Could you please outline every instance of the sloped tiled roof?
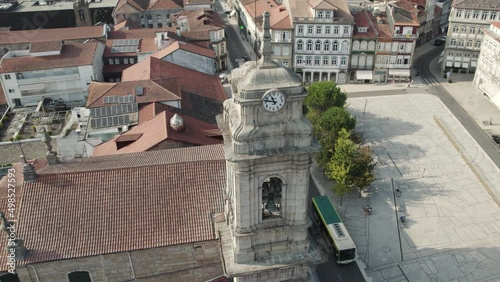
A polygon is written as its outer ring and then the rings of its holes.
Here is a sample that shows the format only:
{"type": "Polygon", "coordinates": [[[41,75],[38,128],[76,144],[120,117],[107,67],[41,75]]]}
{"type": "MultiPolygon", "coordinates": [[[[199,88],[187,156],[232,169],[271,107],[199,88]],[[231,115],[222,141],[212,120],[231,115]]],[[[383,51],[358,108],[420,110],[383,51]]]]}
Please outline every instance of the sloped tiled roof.
{"type": "MultiPolygon", "coordinates": [[[[155,102],[159,102],[176,101],[181,100],[181,93],[173,93],[168,87],[171,83],[169,79],[160,79],[156,80],[123,81],[115,83],[97,82],[92,82],[89,87],[89,93],[86,106],[89,108],[106,106],[103,99],[108,96],[128,96],[130,95],[135,97],[135,102],[141,104],[155,102]],[[135,95],[136,87],[142,87],[143,95],[135,95]]],[[[177,88],[171,87],[175,92],[177,88]]]]}
{"type": "MultiPolygon", "coordinates": [[[[152,79],[174,78],[178,78],[180,82],[180,86],[182,91],[222,102],[227,98],[219,78],[214,75],[210,75],[187,68],[150,56],[142,61],[124,70],[122,74],[122,81],[132,81],[152,79]]],[[[183,99],[185,98],[183,94],[183,99]]]]}
{"type": "Polygon", "coordinates": [[[120,0],[117,4],[112,13],[125,13],[130,12],[130,8],[136,11],[159,10],[182,9],[183,6],[182,1],[178,0],[120,0]]]}
{"type": "Polygon", "coordinates": [[[475,8],[489,10],[500,10],[500,1],[496,0],[454,0],[452,4],[452,7],[461,8],[475,8]]]}
{"type": "Polygon", "coordinates": [[[74,40],[96,39],[101,38],[105,38],[105,30],[106,26],[90,26],[88,27],[58,28],[50,29],[25,30],[15,31],[0,31],[0,44],[14,44],[36,42],[59,40],[69,41],[74,40]]]}
{"type": "Polygon", "coordinates": [[[94,41],[95,42],[79,43],[69,43],[62,46],[60,55],[42,56],[33,57],[29,56],[5,58],[1,61],[0,73],[13,72],[18,72],[34,70],[38,70],[60,68],[75,66],[91,65],[98,43],[94,41]]]}
{"type": "MultiPolygon", "coordinates": [[[[209,214],[221,212],[223,208],[222,189],[226,182],[224,154],[221,145],[215,145],[127,154],[71,160],[39,170],[37,182],[27,183],[18,188],[22,196],[22,208],[18,206],[17,236],[23,239],[28,252],[26,260],[18,263],[25,264],[114,253],[211,240],[216,239],[209,214]]],[[[6,270],[6,252],[1,252],[0,257],[1,265],[0,270],[6,270]]]]}
{"type": "Polygon", "coordinates": [[[376,38],[377,34],[372,21],[366,10],[363,10],[353,15],[355,21],[355,25],[357,28],[362,27],[368,27],[367,32],[359,32],[356,28],[353,35],[354,38],[376,38]]]}
{"type": "Polygon", "coordinates": [[[288,0],[288,1],[290,8],[290,13],[292,18],[299,17],[313,17],[308,1],[302,0],[288,0]]]}
{"type": "Polygon", "coordinates": [[[94,156],[130,153],[135,152],[143,152],[151,149],[162,142],[169,140],[181,142],[190,145],[201,145],[222,144],[222,140],[209,137],[202,132],[205,130],[216,130],[217,126],[186,116],[182,116],[186,129],[182,132],[177,132],[171,129],[169,122],[174,113],[165,110],[149,120],[134,127],[127,132],[104,143],[95,147],[93,152],[94,156]],[[125,147],[118,149],[116,142],[132,142],[125,147]],[[132,136],[135,138],[127,138],[132,136]],[[140,134],[139,138],[136,137],[140,134]]]}
{"type": "Polygon", "coordinates": [[[62,47],[62,41],[60,40],[56,40],[52,41],[34,42],[30,43],[29,53],[33,53],[37,52],[56,51],[60,51],[62,47]]]}
{"type": "Polygon", "coordinates": [[[218,30],[225,27],[224,21],[222,19],[219,14],[209,9],[202,9],[198,10],[194,10],[192,11],[186,10],[171,16],[173,22],[178,20],[185,19],[187,20],[188,27],[189,31],[212,30],[218,30]]]}
{"type": "Polygon", "coordinates": [[[171,43],[165,48],[152,55],[152,56],[156,58],[161,59],[174,52],[180,49],[186,51],[203,56],[210,58],[215,58],[215,51],[212,49],[203,48],[203,47],[196,45],[192,43],[179,41],[175,41],[171,43]]]}
{"type": "Polygon", "coordinates": [[[263,0],[258,0],[245,4],[245,8],[250,16],[253,18],[257,18],[257,23],[258,27],[262,30],[263,13],[267,11],[270,13],[270,23],[271,29],[291,29],[292,25],[291,21],[290,14],[286,6],[279,4],[273,1],[263,0]]]}
{"type": "Polygon", "coordinates": [[[345,0],[309,0],[309,4],[311,8],[320,10],[323,9],[334,10],[335,16],[341,18],[348,19],[352,18],[349,8],[345,0]]]}

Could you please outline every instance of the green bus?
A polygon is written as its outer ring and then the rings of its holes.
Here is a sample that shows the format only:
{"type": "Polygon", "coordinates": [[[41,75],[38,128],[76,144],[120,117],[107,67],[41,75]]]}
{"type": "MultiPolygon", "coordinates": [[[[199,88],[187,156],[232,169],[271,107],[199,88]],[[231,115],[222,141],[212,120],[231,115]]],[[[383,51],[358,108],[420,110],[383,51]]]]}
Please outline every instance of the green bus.
{"type": "Polygon", "coordinates": [[[332,204],[330,200],[327,196],[314,196],[312,202],[313,200],[314,215],[316,220],[318,221],[329,240],[329,244],[336,256],[336,262],[339,264],[346,264],[354,261],[356,254],[356,247],[346,228],[332,204]]]}

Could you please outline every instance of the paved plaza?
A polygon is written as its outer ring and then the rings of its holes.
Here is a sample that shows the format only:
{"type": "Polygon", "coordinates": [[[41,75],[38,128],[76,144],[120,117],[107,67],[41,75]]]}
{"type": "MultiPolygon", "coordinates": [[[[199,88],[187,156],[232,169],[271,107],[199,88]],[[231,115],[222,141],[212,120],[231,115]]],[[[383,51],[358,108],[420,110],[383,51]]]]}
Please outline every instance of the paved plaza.
{"type": "MultiPolygon", "coordinates": [[[[376,167],[376,180],[360,200],[354,194],[346,198],[340,209],[348,229],[357,244],[360,261],[366,265],[367,275],[375,281],[500,281],[500,210],[498,201],[500,193],[500,171],[458,121],[437,97],[427,94],[406,94],[393,96],[348,99],[348,110],[357,117],[357,131],[362,134],[364,142],[371,147],[378,163],[376,167]],[[362,211],[362,205],[370,204],[374,210],[372,215],[366,217],[362,211]],[[407,216],[404,224],[399,221],[400,215],[407,216]],[[396,191],[396,187],[403,191],[399,197],[396,191]]],[[[312,176],[339,205],[339,200],[327,187],[331,187],[315,167],[312,176]]]]}

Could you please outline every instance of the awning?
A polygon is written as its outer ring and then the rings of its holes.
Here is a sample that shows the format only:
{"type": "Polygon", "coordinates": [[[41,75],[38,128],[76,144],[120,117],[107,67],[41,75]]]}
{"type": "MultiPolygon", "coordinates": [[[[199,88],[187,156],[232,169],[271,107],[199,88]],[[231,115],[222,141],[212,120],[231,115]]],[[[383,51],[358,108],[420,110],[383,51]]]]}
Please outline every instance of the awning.
{"type": "Polygon", "coordinates": [[[359,70],[356,72],[356,76],[357,80],[372,80],[373,78],[373,72],[369,70],[359,70]]]}
{"type": "Polygon", "coordinates": [[[468,68],[469,64],[468,62],[463,62],[462,64],[462,68],[468,68]]]}
{"type": "Polygon", "coordinates": [[[410,70],[408,69],[389,69],[389,75],[396,76],[405,76],[409,77],[410,75],[410,70]]]}
{"type": "Polygon", "coordinates": [[[447,67],[452,67],[453,66],[453,62],[451,61],[447,61],[446,64],[447,67]]]}
{"type": "Polygon", "coordinates": [[[471,61],[471,67],[476,67],[477,65],[477,61],[471,61]]]}
{"type": "Polygon", "coordinates": [[[460,68],[461,64],[461,62],[455,62],[454,65],[454,67],[459,68],[460,68]]]}

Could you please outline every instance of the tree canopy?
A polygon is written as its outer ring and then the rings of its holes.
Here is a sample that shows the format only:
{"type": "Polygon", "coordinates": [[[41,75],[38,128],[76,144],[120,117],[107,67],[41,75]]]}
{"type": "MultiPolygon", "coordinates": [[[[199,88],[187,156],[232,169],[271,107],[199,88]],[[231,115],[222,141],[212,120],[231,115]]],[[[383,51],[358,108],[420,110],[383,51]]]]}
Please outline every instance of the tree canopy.
{"type": "Polygon", "coordinates": [[[347,98],[346,93],[341,90],[334,82],[330,81],[322,81],[311,84],[307,89],[309,93],[305,100],[305,105],[307,108],[307,112],[306,116],[311,122],[314,126],[316,119],[320,117],[322,113],[333,107],[337,107],[344,108],[347,98]]]}

